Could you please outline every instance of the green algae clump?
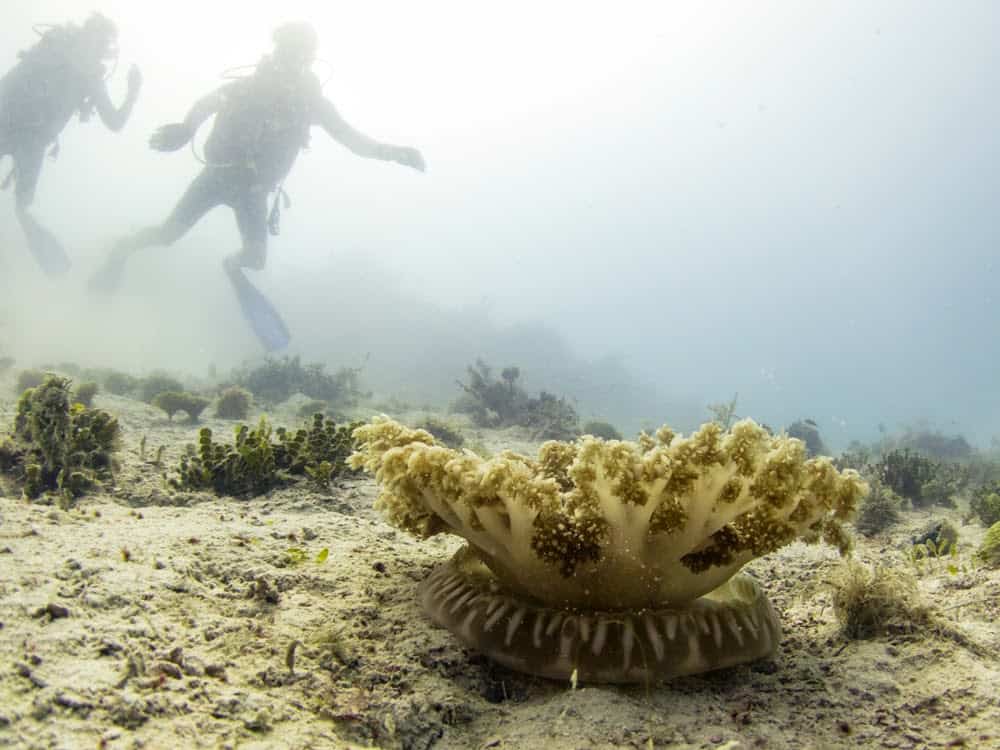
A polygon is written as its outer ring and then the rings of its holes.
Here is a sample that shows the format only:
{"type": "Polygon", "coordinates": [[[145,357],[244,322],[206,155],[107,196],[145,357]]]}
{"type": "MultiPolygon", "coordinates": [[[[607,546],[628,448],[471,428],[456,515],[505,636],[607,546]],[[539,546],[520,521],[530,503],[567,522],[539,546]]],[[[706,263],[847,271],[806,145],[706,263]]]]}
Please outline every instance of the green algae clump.
{"type": "Polygon", "coordinates": [[[985,564],[991,567],[1000,567],[1000,520],[989,528],[983,541],[976,553],[976,557],[985,564]]]}
{"type": "Polygon", "coordinates": [[[185,412],[191,422],[196,422],[201,414],[210,402],[210,399],[191,393],[180,391],[165,391],[156,395],[152,401],[152,405],[164,411],[168,415],[168,420],[172,420],[173,415],[179,411],[185,412]]]}
{"type": "Polygon", "coordinates": [[[871,638],[883,635],[914,632],[928,627],[932,621],[931,610],[922,600],[915,576],[907,570],[882,566],[868,567],[850,560],[836,571],[829,582],[832,592],[833,609],[844,636],[850,640],[871,638]]]}
{"type": "Polygon", "coordinates": [[[903,500],[899,495],[875,479],[870,486],[870,492],[860,506],[855,523],[856,529],[866,536],[874,536],[899,522],[903,505],[903,500]]]}
{"type": "Polygon", "coordinates": [[[995,482],[989,485],[979,488],[973,492],[970,502],[970,511],[977,516],[985,526],[989,527],[1000,521],[1000,483],[995,482]]]}
{"type": "Polygon", "coordinates": [[[178,475],[169,481],[176,488],[211,490],[220,495],[257,496],[298,477],[308,477],[315,483],[324,487],[335,478],[350,471],[346,461],[352,450],[351,432],[358,424],[338,425],[332,420],[317,413],[309,427],[290,432],[283,427],[273,428],[266,418],[262,416],[254,429],[242,424],[236,427],[232,445],[214,442],[212,430],[204,427],[200,432],[198,446],[191,445],[179,462],[178,475]]]}
{"type": "Polygon", "coordinates": [[[70,497],[77,497],[104,481],[112,478],[113,454],[120,446],[120,430],[117,420],[106,412],[74,403],[70,379],[50,375],[42,384],[26,390],[20,397],[12,433],[4,442],[4,468],[22,482],[25,497],[34,499],[49,491],[59,491],[70,497]]]}
{"type": "Polygon", "coordinates": [[[252,402],[252,394],[247,390],[238,386],[231,386],[221,392],[216,403],[215,414],[216,418],[231,420],[243,420],[247,418],[252,402]]]}

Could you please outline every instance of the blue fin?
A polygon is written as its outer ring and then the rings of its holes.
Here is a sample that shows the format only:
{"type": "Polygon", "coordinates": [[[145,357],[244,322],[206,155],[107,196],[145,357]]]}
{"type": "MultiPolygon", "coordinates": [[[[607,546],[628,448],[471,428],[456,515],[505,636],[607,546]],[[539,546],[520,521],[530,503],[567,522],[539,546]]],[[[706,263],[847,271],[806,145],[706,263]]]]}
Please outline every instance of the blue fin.
{"type": "Polygon", "coordinates": [[[56,277],[64,275],[71,268],[71,262],[63,246],[53,234],[42,226],[32,217],[25,213],[20,218],[28,246],[42,270],[50,277],[56,277]]]}
{"type": "Polygon", "coordinates": [[[275,307],[246,277],[239,268],[227,268],[227,272],[236,294],[244,317],[260,341],[268,351],[278,351],[287,347],[291,338],[289,330],[275,307]]]}

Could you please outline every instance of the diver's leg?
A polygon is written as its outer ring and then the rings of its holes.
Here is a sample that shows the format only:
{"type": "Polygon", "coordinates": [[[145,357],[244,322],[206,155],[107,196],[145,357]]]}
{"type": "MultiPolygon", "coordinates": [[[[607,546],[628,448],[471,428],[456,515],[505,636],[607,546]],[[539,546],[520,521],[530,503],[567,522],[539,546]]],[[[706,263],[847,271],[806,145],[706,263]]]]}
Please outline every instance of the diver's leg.
{"type": "Polygon", "coordinates": [[[280,314],[270,301],[247,279],[242,269],[247,268],[259,270],[265,266],[268,233],[266,192],[251,190],[242,192],[230,203],[235,213],[242,240],[242,249],[224,260],[223,265],[232,285],[244,317],[264,347],[269,351],[277,351],[286,348],[291,338],[290,333],[280,314]]]}
{"type": "Polygon", "coordinates": [[[162,224],[144,228],[117,241],[105,263],[91,278],[88,285],[91,291],[111,293],[119,286],[125,263],[134,253],[144,248],[171,245],[183,236],[210,210],[223,202],[221,183],[211,169],[205,169],[192,182],[171,213],[162,224]]]}
{"type": "Polygon", "coordinates": [[[262,270],[266,263],[268,227],[267,193],[263,189],[251,188],[244,191],[231,203],[240,233],[242,246],[239,252],[226,258],[225,263],[230,266],[255,270],[262,270]]]}
{"type": "Polygon", "coordinates": [[[220,189],[220,182],[210,169],[205,169],[191,183],[168,217],[162,224],[145,228],[118,241],[115,246],[115,251],[127,256],[141,249],[157,246],[169,246],[185,235],[208,211],[222,203],[224,199],[220,189]]]}
{"type": "Polygon", "coordinates": [[[11,151],[14,165],[16,185],[15,190],[15,202],[18,213],[25,213],[34,201],[45,152],[45,146],[40,144],[33,145],[16,148],[11,151]]]}
{"type": "Polygon", "coordinates": [[[51,276],[61,275],[69,270],[71,264],[65,250],[53,234],[39,223],[29,210],[34,200],[45,153],[45,144],[27,144],[14,149],[12,155],[14,164],[13,173],[15,184],[15,202],[16,214],[25,236],[29,248],[44,271],[51,276]]]}

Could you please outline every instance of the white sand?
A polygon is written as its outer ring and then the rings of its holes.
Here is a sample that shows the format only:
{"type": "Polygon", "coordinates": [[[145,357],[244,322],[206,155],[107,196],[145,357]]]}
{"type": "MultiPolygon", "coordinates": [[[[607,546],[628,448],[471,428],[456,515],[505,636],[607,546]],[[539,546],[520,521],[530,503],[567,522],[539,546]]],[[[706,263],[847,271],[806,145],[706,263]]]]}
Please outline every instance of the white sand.
{"type": "MultiPolygon", "coordinates": [[[[839,561],[832,551],[796,545],[752,565],[780,613],[786,634],[777,659],[656,686],[628,688],[555,683],[511,673],[458,646],[449,634],[426,621],[415,600],[416,583],[457,546],[451,539],[419,543],[385,525],[370,507],[378,490],[369,479],[350,480],[323,494],[302,483],[248,501],[167,490],[152,458],[163,443],[165,466],[174,466],[185,443],[194,440],[198,427],[168,423],[155,409],[128,399],[98,396],[96,405],[120,416],[126,441],[116,486],[81,500],[68,511],[24,501],[9,481],[0,500],[0,747],[37,748],[566,748],[920,748],[941,747],[1000,748],[1000,661],[930,634],[849,642],[840,638],[823,581],[839,561]],[[137,455],[141,436],[147,437],[145,462],[137,455]]],[[[920,577],[921,589],[976,643],[995,654],[1000,647],[1000,572],[979,570],[957,576],[931,569],[920,577]]],[[[862,560],[903,559],[898,547],[931,515],[911,512],[891,536],[858,542],[862,560]]],[[[961,560],[967,565],[984,529],[964,525],[961,560]]],[[[0,408],[0,425],[9,426],[14,402],[9,398],[0,408]]],[[[509,435],[483,433],[486,443],[507,445],[509,435]]],[[[218,435],[228,435],[230,424],[208,420],[218,435]]],[[[938,515],[962,523],[956,511],[938,511],[938,515]]]]}

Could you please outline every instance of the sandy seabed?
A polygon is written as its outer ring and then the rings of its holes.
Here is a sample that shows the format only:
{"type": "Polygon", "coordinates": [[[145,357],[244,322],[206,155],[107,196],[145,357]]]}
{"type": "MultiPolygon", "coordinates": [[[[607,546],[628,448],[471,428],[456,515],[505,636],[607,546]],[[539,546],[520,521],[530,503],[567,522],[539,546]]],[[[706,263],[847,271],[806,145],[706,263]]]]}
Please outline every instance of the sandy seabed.
{"type": "MultiPolygon", "coordinates": [[[[116,484],[65,509],[24,501],[9,483],[0,494],[0,748],[52,748],[475,748],[714,748],[718,750],[842,748],[1000,748],[1000,572],[977,568],[970,557],[985,531],[949,509],[934,513],[960,525],[962,574],[927,565],[920,577],[921,592],[969,639],[967,644],[931,632],[848,642],[840,636],[824,581],[840,563],[834,551],[797,544],[748,566],[771,597],[786,630],[779,652],[772,660],[650,686],[620,687],[552,682],[510,672],[471,652],[425,618],[416,601],[416,584],[458,546],[451,538],[420,543],[387,526],[371,507],[378,490],[370,479],[348,479],[323,493],[302,482],[248,501],[168,490],[153,459],[162,444],[164,467],[175,466],[185,444],[194,441],[199,427],[168,422],[159,411],[139,402],[100,394],[94,404],[119,416],[125,438],[116,484]]],[[[905,560],[901,548],[932,516],[914,512],[888,535],[859,540],[855,555],[863,561],[905,560]]],[[[509,433],[481,432],[480,439],[492,448],[532,449],[509,433]]],[[[15,402],[0,403],[0,425],[10,425],[15,402]]],[[[217,436],[228,435],[232,424],[208,419],[217,436]]]]}

